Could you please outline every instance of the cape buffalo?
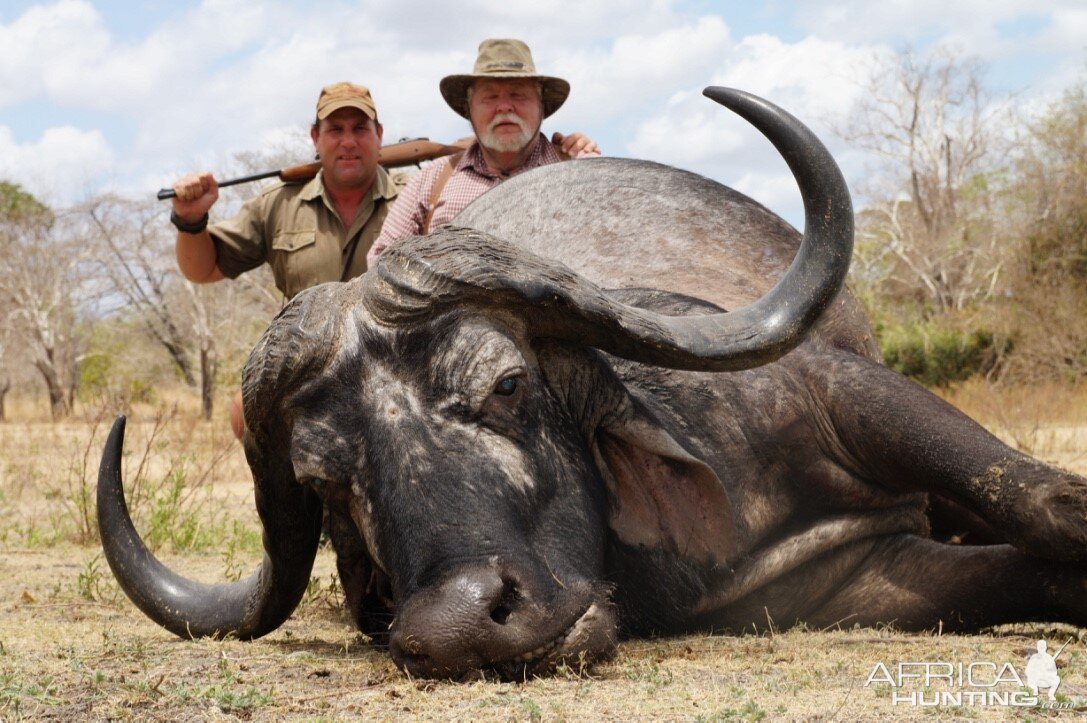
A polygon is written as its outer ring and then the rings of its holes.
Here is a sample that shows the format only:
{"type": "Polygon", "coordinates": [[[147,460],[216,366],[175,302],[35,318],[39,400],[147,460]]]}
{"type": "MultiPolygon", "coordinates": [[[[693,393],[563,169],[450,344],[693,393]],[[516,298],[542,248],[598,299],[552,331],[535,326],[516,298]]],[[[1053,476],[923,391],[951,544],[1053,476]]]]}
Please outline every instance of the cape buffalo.
{"type": "Polygon", "coordinates": [[[1045,620],[1087,624],[1087,481],[1018,453],[929,392],[880,365],[869,326],[843,284],[852,245],[852,212],[845,183],[825,148],[794,117],[741,91],[712,88],[706,94],[744,116],[773,142],[790,165],[805,201],[805,235],[743,195],[699,176],[647,162],[607,159],[555,164],[511,180],[477,200],[452,227],[395,246],[361,279],[305,291],[283,310],[254,349],[244,372],[245,445],[264,531],[265,560],[250,579],[209,586],[178,577],[149,555],[127,517],[119,471],[124,420],[115,425],[104,454],[98,492],[99,523],[108,562],[124,590],[147,615],[180,636],[232,635],[248,639],[273,631],[291,614],[307,586],[325,510],[350,613],[363,631],[384,637],[398,666],[416,676],[453,677],[484,668],[513,678],[611,654],[619,635],[736,630],[804,622],[817,626],[889,623],[906,630],[966,630],[1009,621],[1045,620]],[[936,498],[998,532],[1002,545],[954,546],[932,539],[926,509],[936,498]]]}

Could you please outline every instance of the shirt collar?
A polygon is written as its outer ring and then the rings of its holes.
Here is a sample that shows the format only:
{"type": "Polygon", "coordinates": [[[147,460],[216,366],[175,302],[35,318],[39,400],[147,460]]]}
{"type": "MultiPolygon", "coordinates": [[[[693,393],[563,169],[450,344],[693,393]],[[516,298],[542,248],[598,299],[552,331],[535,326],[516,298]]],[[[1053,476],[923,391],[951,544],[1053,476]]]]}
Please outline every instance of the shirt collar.
{"type": "Polygon", "coordinates": [[[371,194],[375,199],[382,198],[389,200],[395,199],[398,195],[397,190],[391,180],[388,173],[384,167],[378,166],[377,172],[374,183],[371,189],[371,194]]]}
{"type": "MultiPolygon", "coordinates": [[[[374,182],[371,188],[369,198],[374,199],[382,198],[389,200],[396,198],[397,192],[384,167],[378,166],[374,182]]],[[[318,171],[317,175],[304,185],[300,193],[300,198],[305,201],[311,201],[326,196],[323,181],[323,169],[318,171]]],[[[332,207],[330,200],[326,197],[329,207],[332,207]]]]}
{"type": "Polygon", "coordinates": [[[307,182],[303,187],[300,193],[300,198],[306,201],[310,201],[321,197],[323,193],[323,171],[319,170],[315,177],[307,182]]]}
{"type": "MultiPolygon", "coordinates": [[[[538,133],[535,147],[530,155],[521,166],[512,170],[508,175],[514,175],[528,169],[561,160],[551,143],[542,133],[538,133]]],[[[507,177],[492,171],[485,162],[478,139],[475,139],[458,163],[456,170],[470,168],[479,174],[491,178],[500,178],[507,177]]]]}

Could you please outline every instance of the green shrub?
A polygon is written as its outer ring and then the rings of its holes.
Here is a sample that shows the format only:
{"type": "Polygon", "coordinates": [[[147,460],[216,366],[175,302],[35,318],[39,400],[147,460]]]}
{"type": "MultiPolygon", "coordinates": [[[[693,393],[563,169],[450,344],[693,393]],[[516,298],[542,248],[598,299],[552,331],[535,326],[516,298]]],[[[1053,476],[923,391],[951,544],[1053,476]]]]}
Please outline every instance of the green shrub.
{"type": "Polygon", "coordinates": [[[877,330],[880,348],[886,363],[889,367],[927,386],[944,387],[978,374],[987,374],[995,369],[1001,360],[1011,349],[1011,340],[1002,337],[988,329],[959,330],[931,322],[921,324],[887,326],[877,330]]]}
{"type": "MultiPolygon", "coordinates": [[[[102,401],[114,408],[126,409],[135,403],[154,403],[157,399],[152,377],[135,374],[120,361],[125,360],[126,350],[124,342],[118,339],[111,339],[97,328],[90,341],[91,350],[79,362],[78,398],[84,405],[102,401]]],[[[144,369],[145,374],[151,370],[144,369]]]]}

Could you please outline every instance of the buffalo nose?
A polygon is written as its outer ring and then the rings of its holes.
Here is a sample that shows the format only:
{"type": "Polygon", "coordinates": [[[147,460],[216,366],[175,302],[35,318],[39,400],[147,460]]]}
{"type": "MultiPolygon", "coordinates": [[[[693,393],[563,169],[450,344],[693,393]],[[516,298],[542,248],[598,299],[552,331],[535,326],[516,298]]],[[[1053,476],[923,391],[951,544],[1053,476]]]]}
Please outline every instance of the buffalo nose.
{"type": "Polygon", "coordinates": [[[489,663],[506,657],[532,635],[538,622],[539,608],[531,603],[522,585],[514,575],[492,564],[458,572],[439,584],[421,591],[408,600],[399,612],[390,637],[390,651],[395,662],[412,675],[423,677],[447,677],[485,666],[489,663]]]}

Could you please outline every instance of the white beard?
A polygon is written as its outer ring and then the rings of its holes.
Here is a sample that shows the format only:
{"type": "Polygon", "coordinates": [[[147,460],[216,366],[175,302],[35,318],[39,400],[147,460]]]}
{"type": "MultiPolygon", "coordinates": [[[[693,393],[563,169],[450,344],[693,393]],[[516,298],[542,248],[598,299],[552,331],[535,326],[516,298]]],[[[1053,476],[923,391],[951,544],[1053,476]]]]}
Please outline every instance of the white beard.
{"type": "Polygon", "coordinates": [[[524,119],[514,113],[506,113],[497,116],[483,129],[478,132],[480,144],[492,152],[518,152],[524,149],[536,135],[538,129],[530,129],[524,119]],[[496,125],[508,122],[515,123],[519,129],[518,134],[511,138],[499,139],[494,132],[496,125]]]}

